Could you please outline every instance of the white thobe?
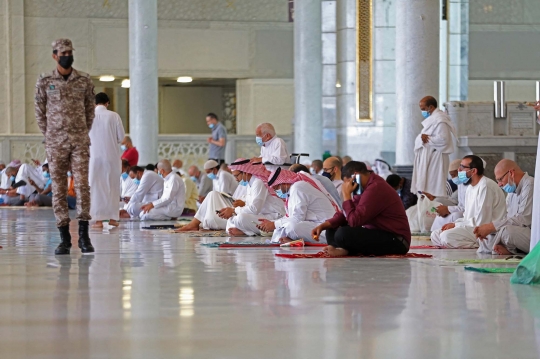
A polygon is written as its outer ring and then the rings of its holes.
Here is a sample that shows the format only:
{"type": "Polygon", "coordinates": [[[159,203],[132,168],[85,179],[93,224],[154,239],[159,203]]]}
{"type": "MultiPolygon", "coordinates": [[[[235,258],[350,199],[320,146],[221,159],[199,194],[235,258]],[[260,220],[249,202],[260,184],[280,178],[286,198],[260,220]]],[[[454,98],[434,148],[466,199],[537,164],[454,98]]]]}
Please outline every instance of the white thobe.
{"type": "Polygon", "coordinates": [[[411,186],[411,192],[416,193],[419,191],[424,191],[438,197],[442,197],[447,196],[446,185],[449,162],[449,155],[455,151],[454,137],[458,138],[455,129],[448,115],[437,108],[427,119],[422,122],[423,129],[416,139],[414,148],[415,156],[411,186]],[[430,136],[428,142],[424,144],[421,139],[422,133],[430,136]]]}
{"type": "MultiPolygon", "coordinates": [[[[219,192],[215,191],[211,191],[205,198],[194,217],[196,219],[200,221],[203,228],[206,229],[211,229],[215,230],[226,229],[227,224],[227,220],[220,218],[216,213],[216,211],[232,206],[232,201],[224,196],[219,192]]],[[[239,186],[233,195],[234,200],[241,200],[245,201],[247,193],[245,186],[239,186]]]]}
{"type": "Polygon", "coordinates": [[[235,192],[238,186],[238,182],[236,180],[233,175],[226,171],[219,170],[217,175],[217,179],[213,180],[213,191],[222,192],[231,195],[235,192]]]}
{"type": "MultiPolygon", "coordinates": [[[[301,239],[312,242],[311,231],[316,227],[328,219],[333,217],[336,211],[329,198],[325,194],[308,183],[304,181],[295,182],[290,188],[287,209],[288,216],[274,221],[276,229],[273,234],[272,242],[278,242],[280,238],[288,237],[294,240],[301,239]]],[[[319,243],[327,243],[324,231],[319,238],[319,243]]]]}
{"type": "MultiPolygon", "coordinates": [[[[457,205],[452,206],[448,206],[448,211],[451,213],[445,217],[437,216],[431,228],[431,232],[441,229],[445,224],[449,223],[453,223],[458,219],[463,217],[463,213],[465,209],[465,200],[466,196],[467,186],[463,184],[459,184],[456,193],[457,193],[458,201],[457,205]]],[[[439,200],[442,198],[435,199],[443,204],[445,203],[439,200]]]]}
{"type": "Polygon", "coordinates": [[[11,184],[10,180],[9,182],[9,177],[7,176],[5,172],[7,170],[3,169],[5,170],[0,171],[0,189],[6,189],[10,188],[11,184]]]}
{"type": "Polygon", "coordinates": [[[128,176],[125,180],[121,176],[121,198],[123,198],[128,197],[128,198],[132,197],[135,192],[136,191],[138,186],[137,185],[132,178],[128,176]]]}
{"type": "Polygon", "coordinates": [[[140,220],[169,220],[172,218],[177,218],[181,216],[185,205],[185,185],[181,177],[175,172],[171,172],[164,178],[164,187],[162,196],[159,199],[152,201],[154,208],[146,213],[140,213],[140,220]]]}
{"type": "MultiPolygon", "coordinates": [[[[515,193],[508,194],[506,201],[507,210],[506,217],[501,220],[492,222],[497,232],[492,242],[488,240],[480,242],[481,250],[488,253],[493,250],[493,246],[501,243],[512,253],[517,254],[518,250],[525,253],[529,252],[530,245],[534,187],[534,178],[525,173],[516,189],[515,193]]],[[[493,251],[493,254],[497,253],[493,251]]]]}
{"type": "Polygon", "coordinates": [[[164,181],[158,174],[153,171],[146,170],[143,174],[141,181],[137,189],[127,205],[126,210],[130,215],[132,217],[139,217],[141,210],[141,206],[159,199],[163,192],[164,185],[164,181]]]}
{"type": "Polygon", "coordinates": [[[103,105],[98,105],[95,109],[95,118],[91,129],[89,133],[91,143],[90,148],[89,175],[89,179],[91,202],[90,214],[94,220],[119,219],[118,206],[118,200],[120,196],[121,155],[119,145],[125,137],[125,133],[121,119],[117,113],[110,111],[103,105]]]}
{"type": "MultiPolygon", "coordinates": [[[[261,147],[261,153],[262,163],[270,162],[276,165],[282,165],[290,161],[290,155],[288,152],[286,144],[284,140],[276,136],[275,135],[272,139],[264,143],[261,147]]],[[[267,170],[272,171],[278,168],[279,166],[266,165],[267,170]]]]}
{"type": "Polygon", "coordinates": [[[311,176],[311,178],[318,181],[332,197],[340,209],[342,209],[342,204],[343,202],[342,195],[341,191],[338,191],[332,181],[326,177],[320,175],[314,174],[309,174],[305,172],[301,172],[304,174],[311,176]]]}
{"type": "MultiPolygon", "coordinates": [[[[465,209],[463,218],[458,219],[455,223],[455,228],[450,229],[445,231],[439,230],[432,232],[431,237],[432,242],[436,245],[452,248],[477,248],[479,244],[473,231],[476,226],[490,223],[504,219],[506,215],[506,203],[504,193],[500,187],[492,180],[484,176],[475,186],[469,185],[466,192],[465,209]]],[[[488,241],[492,239],[493,235],[489,235],[488,241]]]]}
{"type": "Polygon", "coordinates": [[[235,208],[235,215],[228,219],[226,230],[230,228],[237,228],[249,236],[262,234],[257,227],[258,219],[262,219],[275,220],[280,218],[285,215],[285,206],[284,201],[271,195],[263,181],[253,176],[246,187],[247,191],[245,199],[245,206],[235,208]]]}
{"type": "Polygon", "coordinates": [[[16,178],[15,183],[22,181],[26,182],[26,185],[21,187],[17,188],[17,193],[23,195],[28,199],[29,196],[36,191],[38,187],[43,189],[46,183],[46,181],[41,172],[39,174],[35,169],[35,168],[27,164],[22,164],[19,169],[16,178]],[[30,179],[35,183],[37,187],[30,185],[30,179]]]}

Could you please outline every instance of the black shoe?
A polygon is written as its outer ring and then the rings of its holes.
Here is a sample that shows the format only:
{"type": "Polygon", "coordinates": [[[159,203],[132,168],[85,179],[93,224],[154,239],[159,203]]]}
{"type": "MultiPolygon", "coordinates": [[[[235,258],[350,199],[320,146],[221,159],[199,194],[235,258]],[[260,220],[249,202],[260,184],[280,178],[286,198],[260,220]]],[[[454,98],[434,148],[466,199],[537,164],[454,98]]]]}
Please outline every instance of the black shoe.
{"type": "Polygon", "coordinates": [[[79,237],[78,244],[83,254],[88,253],[93,253],[95,250],[91,242],[88,231],[89,229],[89,222],[87,221],[79,221],[79,237]]]}
{"type": "Polygon", "coordinates": [[[70,254],[70,249],[72,245],[71,240],[71,236],[69,230],[69,225],[65,225],[67,226],[58,227],[60,232],[61,242],[55,251],[55,255],[66,255],[70,254]]]}

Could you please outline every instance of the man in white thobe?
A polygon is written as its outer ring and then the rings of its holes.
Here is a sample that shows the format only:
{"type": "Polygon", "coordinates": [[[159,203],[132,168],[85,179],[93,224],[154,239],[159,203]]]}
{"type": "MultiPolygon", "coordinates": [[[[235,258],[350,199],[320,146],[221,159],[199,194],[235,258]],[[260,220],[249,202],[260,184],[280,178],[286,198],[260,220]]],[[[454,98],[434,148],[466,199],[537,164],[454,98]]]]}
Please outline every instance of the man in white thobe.
{"type": "MultiPolygon", "coordinates": [[[[436,208],[437,216],[431,228],[431,232],[441,229],[445,224],[454,222],[458,219],[463,217],[463,213],[465,208],[465,197],[467,188],[458,177],[458,170],[462,160],[458,159],[451,162],[448,169],[452,182],[457,185],[458,189],[454,192],[450,198],[444,197],[440,197],[436,198],[437,202],[443,203],[436,208]]],[[[430,193],[426,195],[431,201],[436,200],[434,196],[432,200],[430,193]]]]}
{"type": "Polygon", "coordinates": [[[480,248],[478,252],[505,255],[521,253],[528,253],[530,247],[533,199],[534,191],[534,178],[523,172],[519,166],[513,161],[506,159],[502,159],[497,165],[494,170],[498,185],[504,192],[508,193],[506,200],[507,213],[503,219],[478,226],[474,231],[478,239],[480,239],[480,248]]]}
{"type": "Polygon", "coordinates": [[[213,160],[208,160],[204,165],[204,169],[207,175],[213,182],[213,191],[221,192],[226,194],[231,195],[235,192],[238,186],[238,183],[234,177],[229,172],[222,170],[217,162],[213,160]]]}
{"type": "MultiPolygon", "coordinates": [[[[271,174],[268,183],[276,192],[279,198],[286,199],[287,216],[275,221],[263,220],[258,228],[266,232],[273,232],[272,242],[277,243],[284,243],[293,240],[303,239],[305,241],[314,242],[311,235],[313,229],[334,215],[339,209],[328,193],[309,177],[301,173],[296,173],[286,170],[278,169],[271,174]]],[[[326,238],[324,233],[319,238],[319,242],[326,243],[326,238]]]]}
{"type": "MultiPolygon", "coordinates": [[[[8,167],[6,170],[6,174],[10,177],[15,176],[15,182],[12,187],[17,189],[17,193],[19,196],[20,201],[25,202],[29,200],[30,195],[39,190],[43,189],[46,183],[46,181],[41,172],[39,174],[35,169],[35,168],[27,164],[22,164],[18,167],[8,167]]],[[[20,206],[20,202],[16,204],[20,206]]]]}
{"type": "MultiPolygon", "coordinates": [[[[530,251],[534,250],[533,249],[540,240],[540,191],[537,191],[533,199],[532,225],[531,226],[531,234],[530,251]]],[[[537,147],[537,151],[535,173],[535,183],[534,183],[537,188],[540,188],[540,136],[539,138],[539,142],[537,147]]],[[[538,101],[534,108],[539,114],[537,121],[540,125],[540,101],[538,101]]]]}
{"type": "Polygon", "coordinates": [[[97,93],[95,97],[96,106],[94,123],[89,133],[91,143],[90,148],[89,177],[90,192],[91,200],[90,215],[96,222],[93,227],[103,228],[103,220],[109,220],[109,225],[118,226],[119,213],[118,212],[118,201],[120,197],[120,180],[122,164],[120,158],[120,144],[124,138],[125,134],[121,118],[117,113],[107,110],[110,102],[106,93],[97,93]]]}
{"type": "Polygon", "coordinates": [[[120,177],[120,196],[123,202],[125,198],[130,198],[135,192],[137,188],[137,184],[135,184],[134,179],[137,173],[129,174],[132,173],[131,168],[127,160],[122,159],[122,173],[120,177]]]}
{"type": "Polygon", "coordinates": [[[169,220],[177,218],[182,215],[185,203],[185,185],[182,179],[177,173],[178,172],[172,170],[172,166],[168,160],[163,160],[159,162],[157,167],[159,175],[164,179],[164,188],[162,196],[158,199],[141,206],[142,211],[140,215],[140,220],[169,220]]]}
{"type": "Polygon", "coordinates": [[[503,220],[506,214],[506,206],[504,193],[494,181],[484,176],[484,167],[482,159],[477,156],[472,155],[464,157],[461,161],[458,177],[468,186],[466,194],[464,217],[452,223],[448,223],[439,230],[432,232],[431,239],[434,245],[450,248],[478,248],[479,242],[474,232],[475,228],[483,224],[503,220]]]}
{"type": "Polygon", "coordinates": [[[342,210],[343,199],[342,198],[342,192],[340,191],[338,192],[333,182],[328,178],[324,176],[310,173],[308,168],[304,165],[298,164],[294,164],[290,166],[289,171],[296,173],[301,173],[308,176],[314,180],[318,185],[320,184],[330,195],[341,210],[342,210]]]}
{"type": "Polygon", "coordinates": [[[137,189],[134,194],[130,199],[125,210],[120,211],[121,218],[139,218],[142,206],[147,203],[152,202],[160,198],[163,192],[164,186],[164,181],[157,173],[152,170],[144,170],[140,167],[136,167],[137,171],[137,175],[136,179],[140,182],[137,189]]]}
{"type": "Polygon", "coordinates": [[[416,138],[414,147],[415,157],[411,187],[411,192],[416,193],[419,191],[424,191],[438,197],[446,196],[446,192],[447,171],[450,162],[449,155],[455,151],[454,138],[458,138],[455,129],[448,115],[437,108],[438,104],[435,98],[429,96],[424,98],[420,102],[420,108],[425,119],[422,123],[423,129],[421,134],[416,138]]]}
{"type": "Polygon", "coordinates": [[[275,170],[278,166],[290,161],[290,155],[288,152],[286,144],[284,140],[278,137],[277,137],[275,129],[273,125],[269,123],[262,123],[257,126],[256,131],[256,142],[261,148],[260,157],[255,157],[251,159],[251,163],[257,163],[262,162],[263,164],[268,162],[277,166],[265,165],[269,171],[275,170]]]}

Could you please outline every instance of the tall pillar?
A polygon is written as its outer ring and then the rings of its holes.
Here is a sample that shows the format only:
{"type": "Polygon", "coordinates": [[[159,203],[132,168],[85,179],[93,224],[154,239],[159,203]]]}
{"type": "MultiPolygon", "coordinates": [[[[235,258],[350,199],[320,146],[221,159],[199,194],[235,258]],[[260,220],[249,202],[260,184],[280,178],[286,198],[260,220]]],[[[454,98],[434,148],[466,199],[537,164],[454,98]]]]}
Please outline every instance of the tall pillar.
{"type": "Polygon", "coordinates": [[[408,1],[398,1],[396,11],[396,84],[397,94],[396,98],[397,110],[396,137],[396,160],[397,170],[404,174],[411,173],[414,160],[414,142],[422,127],[421,123],[423,119],[418,105],[421,98],[430,95],[438,98],[439,90],[439,8],[440,2],[431,0],[410,0],[408,1]]]}
{"type": "Polygon", "coordinates": [[[337,104],[336,113],[338,130],[337,132],[338,152],[342,155],[352,155],[349,151],[348,139],[350,127],[357,125],[356,74],[356,54],[357,48],[356,21],[357,7],[356,0],[339,0],[337,3],[337,22],[336,26],[337,50],[336,58],[337,62],[337,104]]]}
{"type": "Polygon", "coordinates": [[[139,154],[139,163],[145,165],[149,163],[156,163],[158,159],[158,74],[157,51],[157,0],[129,0],[129,39],[130,93],[129,97],[130,101],[129,107],[130,115],[130,133],[133,143],[137,147],[139,154]]]}
{"type": "Polygon", "coordinates": [[[310,160],[322,158],[322,56],[321,25],[321,0],[304,0],[295,2],[294,27],[294,74],[295,98],[294,145],[295,152],[310,153],[310,160]]]}
{"type": "Polygon", "coordinates": [[[323,151],[329,151],[334,155],[338,154],[336,119],[336,84],[337,80],[336,75],[336,54],[337,50],[336,45],[336,0],[322,0],[322,22],[321,26],[322,30],[322,107],[323,137],[323,151]]]}

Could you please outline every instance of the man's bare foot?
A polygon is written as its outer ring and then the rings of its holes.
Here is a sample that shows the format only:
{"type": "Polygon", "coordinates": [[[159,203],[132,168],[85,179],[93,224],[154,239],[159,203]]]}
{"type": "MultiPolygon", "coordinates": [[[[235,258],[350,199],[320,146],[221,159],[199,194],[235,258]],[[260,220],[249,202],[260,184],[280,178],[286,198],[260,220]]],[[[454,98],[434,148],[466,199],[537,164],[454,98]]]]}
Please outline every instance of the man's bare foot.
{"type": "Polygon", "coordinates": [[[119,215],[120,218],[130,219],[131,217],[127,211],[125,210],[120,210],[119,215]]]}
{"type": "Polygon", "coordinates": [[[324,252],[326,252],[329,256],[336,257],[346,256],[348,255],[348,251],[342,248],[336,248],[332,246],[328,246],[324,248],[324,252]]]}
{"type": "Polygon", "coordinates": [[[95,221],[97,222],[90,227],[97,229],[102,229],[103,227],[103,221],[95,221]]]}
{"type": "Polygon", "coordinates": [[[498,244],[494,246],[493,251],[494,251],[500,255],[512,255],[512,253],[507,250],[503,245],[499,244],[498,244]]]}
{"type": "Polygon", "coordinates": [[[31,201],[24,204],[27,207],[37,207],[39,206],[35,201],[31,201]]]}
{"type": "Polygon", "coordinates": [[[288,243],[294,241],[291,238],[287,237],[282,237],[281,239],[280,237],[279,243],[281,244],[288,243]]]}
{"type": "Polygon", "coordinates": [[[180,232],[195,231],[199,231],[199,226],[201,222],[195,219],[194,218],[191,222],[184,226],[180,228],[175,230],[175,232],[180,232]]]}
{"type": "Polygon", "coordinates": [[[243,236],[246,234],[240,230],[236,228],[230,228],[228,232],[231,236],[243,236]]]}
{"type": "Polygon", "coordinates": [[[119,222],[115,220],[111,219],[109,221],[109,225],[116,227],[118,227],[119,226],[119,222]]]}

